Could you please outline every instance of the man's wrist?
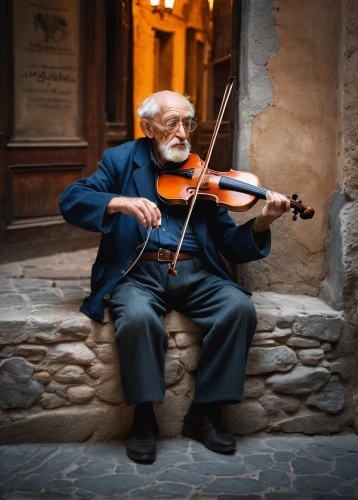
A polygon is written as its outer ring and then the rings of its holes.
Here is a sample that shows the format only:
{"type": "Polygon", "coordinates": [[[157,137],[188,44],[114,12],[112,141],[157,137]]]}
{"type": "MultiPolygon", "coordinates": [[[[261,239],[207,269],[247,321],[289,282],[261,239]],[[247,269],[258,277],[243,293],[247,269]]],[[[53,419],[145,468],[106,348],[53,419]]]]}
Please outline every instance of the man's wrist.
{"type": "Polygon", "coordinates": [[[107,205],[105,212],[107,214],[112,214],[120,211],[121,207],[121,205],[119,201],[118,202],[118,198],[121,198],[121,196],[116,196],[112,198],[107,205]]]}
{"type": "Polygon", "coordinates": [[[254,221],[253,226],[253,231],[254,233],[258,233],[263,232],[269,229],[270,226],[273,221],[269,221],[266,219],[265,219],[260,215],[258,215],[254,221]]]}

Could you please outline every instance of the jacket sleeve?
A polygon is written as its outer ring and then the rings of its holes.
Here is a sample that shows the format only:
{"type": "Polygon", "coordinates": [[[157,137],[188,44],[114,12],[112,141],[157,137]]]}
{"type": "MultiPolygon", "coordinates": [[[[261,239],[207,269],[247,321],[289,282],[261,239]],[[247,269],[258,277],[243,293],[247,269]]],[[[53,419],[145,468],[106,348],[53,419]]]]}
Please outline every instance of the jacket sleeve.
{"type": "Polygon", "coordinates": [[[271,246],[271,237],[270,230],[260,233],[253,233],[253,223],[255,219],[252,219],[241,225],[236,226],[234,221],[228,214],[226,209],[220,208],[218,211],[216,226],[216,245],[218,250],[223,256],[227,260],[234,263],[244,263],[261,259],[265,257],[269,254],[271,246]]]}
{"type": "Polygon", "coordinates": [[[68,223],[86,230],[95,232],[108,233],[110,232],[118,214],[105,214],[106,207],[111,199],[118,195],[118,181],[116,178],[116,173],[108,152],[105,152],[104,156],[99,165],[99,170],[91,176],[78,181],[70,185],[63,193],[60,198],[59,202],[61,214],[68,223]]]}

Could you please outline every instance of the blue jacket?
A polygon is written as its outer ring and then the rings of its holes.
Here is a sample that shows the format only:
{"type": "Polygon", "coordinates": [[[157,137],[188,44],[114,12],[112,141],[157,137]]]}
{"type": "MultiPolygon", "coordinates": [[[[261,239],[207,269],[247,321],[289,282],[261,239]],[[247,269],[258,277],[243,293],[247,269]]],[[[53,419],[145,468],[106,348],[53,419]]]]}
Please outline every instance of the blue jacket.
{"type": "MultiPolygon", "coordinates": [[[[119,195],[152,199],[154,174],[150,159],[151,139],[142,138],[107,150],[99,166],[99,170],[91,176],[73,183],[65,190],[60,199],[61,214],[68,223],[86,230],[103,233],[97,257],[92,269],[91,284],[91,294],[83,303],[81,311],[96,321],[103,321],[105,304],[114,288],[138,254],[138,246],[145,240],[146,230],[139,225],[135,217],[120,213],[105,215],[106,206],[112,198],[119,195]]],[[[249,293],[233,281],[223,260],[217,252],[230,262],[241,263],[257,260],[267,256],[270,250],[270,230],[260,234],[260,238],[254,237],[252,227],[253,219],[238,227],[224,208],[218,208],[215,203],[198,199],[192,214],[191,221],[202,259],[212,272],[245,292],[249,293]]]]}

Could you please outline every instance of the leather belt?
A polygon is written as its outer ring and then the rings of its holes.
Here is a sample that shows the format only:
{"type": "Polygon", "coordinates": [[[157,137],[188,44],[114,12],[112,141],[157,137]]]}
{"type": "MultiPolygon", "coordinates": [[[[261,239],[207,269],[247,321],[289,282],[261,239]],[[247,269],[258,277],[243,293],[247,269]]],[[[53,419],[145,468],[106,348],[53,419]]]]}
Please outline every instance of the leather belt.
{"type": "MultiPolygon", "coordinates": [[[[143,252],[143,253],[140,258],[146,260],[152,260],[162,262],[169,262],[173,261],[175,254],[176,253],[167,249],[160,248],[156,253],[155,251],[149,252],[143,252]]],[[[195,256],[191,254],[182,252],[180,252],[178,256],[178,260],[186,260],[193,259],[195,256]]]]}

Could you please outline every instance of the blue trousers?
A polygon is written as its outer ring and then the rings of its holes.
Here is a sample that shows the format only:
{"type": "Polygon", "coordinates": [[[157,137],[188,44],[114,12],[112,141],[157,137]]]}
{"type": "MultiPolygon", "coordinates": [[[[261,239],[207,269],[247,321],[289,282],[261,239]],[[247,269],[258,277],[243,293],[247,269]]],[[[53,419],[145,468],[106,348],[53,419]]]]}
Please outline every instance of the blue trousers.
{"type": "Polygon", "coordinates": [[[118,348],[122,384],[127,405],[132,405],[148,401],[164,402],[165,388],[165,355],[168,344],[168,335],[163,326],[163,320],[167,310],[174,309],[192,319],[203,330],[203,344],[197,368],[196,389],[193,402],[198,403],[219,401],[240,402],[243,396],[247,355],[257,322],[255,309],[249,297],[243,292],[225,280],[207,271],[199,257],[194,259],[177,262],[178,275],[169,275],[167,263],[143,260],[136,265],[129,275],[119,282],[112,294],[109,304],[115,323],[115,338],[118,348]]]}

